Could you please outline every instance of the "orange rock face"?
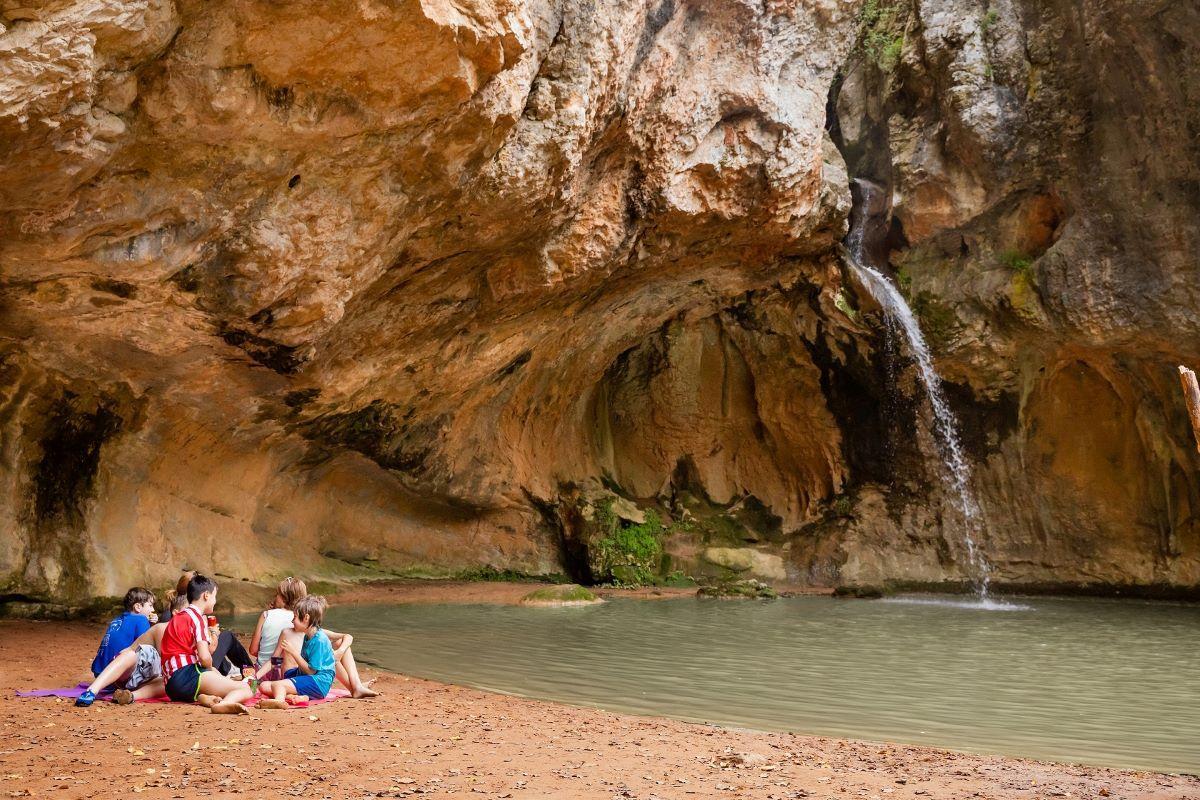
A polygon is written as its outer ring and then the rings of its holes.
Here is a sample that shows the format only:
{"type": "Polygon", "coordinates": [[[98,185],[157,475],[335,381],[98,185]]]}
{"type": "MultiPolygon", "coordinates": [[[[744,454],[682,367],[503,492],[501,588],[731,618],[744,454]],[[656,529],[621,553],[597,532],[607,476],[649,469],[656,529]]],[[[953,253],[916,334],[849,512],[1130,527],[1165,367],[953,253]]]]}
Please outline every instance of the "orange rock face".
{"type": "MultiPolygon", "coordinates": [[[[28,17],[5,22],[0,135],[8,155],[0,181],[6,301],[2,572],[19,592],[69,598],[168,577],[185,561],[244,578],[304,568],[335,573],[345,565],[444,572],[484,563],[536,572],[560,568],[555,534],[538,506],[554,502],[562,485],[595,485],[607,470],[651,496],[695,450],[698,473],[720,503],[762,494],[791,525],[807,520],[843,477],[835,426],[824,411],[775,384],[759,399],[754,373],[771,368],[727,309],[758,291],[777,307],[768,323],[795,343],[811,335],[840,278],[832,246],[842,234],[849,200],[840,160],[823,131],[827,86],[852,42],[853,8],[794,6],[476,2],[103,2],[35,4],[28,17]],[[809,439],[792,454],[762,436],[809,439]],[[669,367],[643,363],[662,347],[669,367]]],[[[817,395],[811,360],[788,368],[817,395]]]]}
{"type": "MultiPolygon", "coordinates": [[[[790,581],[809,583],[961,580],[963,574],[919,413],[892,417],[879,325],[859,313],[839,258],[854,174],[869,175],[847,134],[834,146],[828,107],[849,131],[856,109],[837,89],[860,53],[861,10],[853,3],[523,0],[267,2],[263,0],[35,0],[0,6],[0,337],[0,592],[63,601],[171,579],[182,564],[254,580],[285,574],[450,573],[483,565],[534,573],[573,571],[581,521],[616,496],[662,511],[672,568],[703,571],[703,547],[738,545],[785,557],[790,581]]],[[[953,87],[904,66],[916,113],[900,112],[875,77],[853,84],[872,98],[857,125],[864,142],[889,129],[872,163],[895,163],[893,264],[908,259],[922,289],[953,309],[956,336],[940,353],[963,398],[968,439],[997,439],[975,449],[989,502],[1004,507],[1030,454],[1054,481],[1036,492],[1106,493],[1146,463],[1165,470],[1166,489],[1129,488],[1135,511],[1102,518],[1157,525],[1144,511],[1194,491],[1170,466],[1195,467],[1172,449],[1059,447],[1064,409],[1097,380],[1044,353],[1022,363],[1021,344],[1042,334],[985,335],[1011,318],[987,305],[999,296],[1064,347],[1080,327],[1046,310],[1045,285],[958,284],[920,268],[953,238],[1011,229],[1034,258],[1051,251],[1079,203],[1068,187],[1028,186],[988,170],[1013,152],[997,132],[1008,108],[973,79],[953,87]],[[942,147],[935,121],[938,92],[952,92],[955,117],[942,147]],[[1054,362],[1033,391],[1022,374],[1054,362]],[[989,408],[1004,408],[1002,425],[984,421],[989,408]]],[[[1052,514],[1000,523],[990,547],[1007,580],[1087,582],[1062,538],[1078,517],[1052,514]]],[[[1097,580],[1182,584],[1199,579],[1192,529],[1178,528],[1173,565],[1122,570],[1120,540],[1097,580]]],[[[902,64],[918,62],[912,48],[945,53],[944,11],[917,2],[902,64]]],[[[1133,412],[1131,389],[1112,401],[1122,420],[1175,442],[1174,412],[1133,412]]],[[[965,75],[959,62],[931,59],[926,68],[965,75]]],[[[899,393],[919,405],[900,362],[899,393]]]]}

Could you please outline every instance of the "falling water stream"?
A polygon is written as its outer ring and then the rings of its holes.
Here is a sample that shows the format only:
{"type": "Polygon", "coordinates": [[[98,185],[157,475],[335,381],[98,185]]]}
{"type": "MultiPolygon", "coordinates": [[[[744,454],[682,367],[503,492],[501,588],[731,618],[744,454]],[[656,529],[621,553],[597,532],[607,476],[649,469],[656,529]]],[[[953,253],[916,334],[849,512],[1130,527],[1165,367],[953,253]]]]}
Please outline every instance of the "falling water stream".
{"type": "Polygon", "coordinates": [[[963,536],[975,588],[981,600],[987,602],[991,568],[975,540],[982,530],[982,513],[970,486],[970,469],[958,435],[957,421],[947,402],[927,344],[914,314],[898,288],[881,272],[871,264],[865,241],[868,213],[874,194],[882,190],[868,181],[858,180],[856,184],[861,194],[860,202],[856,208],[847,242],[852,269],[871,295],[903,333],[931,406],[935,433],[946,476],[963,521],[963,536]]]}

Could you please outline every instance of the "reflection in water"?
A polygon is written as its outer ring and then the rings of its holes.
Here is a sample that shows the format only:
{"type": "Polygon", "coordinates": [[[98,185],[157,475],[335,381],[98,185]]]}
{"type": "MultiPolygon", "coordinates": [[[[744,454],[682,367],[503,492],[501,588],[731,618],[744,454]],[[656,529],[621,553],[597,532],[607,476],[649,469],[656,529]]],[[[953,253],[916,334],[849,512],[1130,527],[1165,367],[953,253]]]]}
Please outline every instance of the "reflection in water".
{"type": "Polygon", "coordinates": [[[625,711],[750,727],[932,744],[949,748],[1146,769],[1200,772],[1200,606],[1073,599],[1028,599],[1025,609],[999,613],[947,604],[846,601],[823,598],[797,598],[768,602],[680,600],[658,602],[621,600],[594,607],[558,609],[455,605],[366,606],[331,609],[329,626],[355,633],[355,653],[390,670],[493,690],[625,711]]]}

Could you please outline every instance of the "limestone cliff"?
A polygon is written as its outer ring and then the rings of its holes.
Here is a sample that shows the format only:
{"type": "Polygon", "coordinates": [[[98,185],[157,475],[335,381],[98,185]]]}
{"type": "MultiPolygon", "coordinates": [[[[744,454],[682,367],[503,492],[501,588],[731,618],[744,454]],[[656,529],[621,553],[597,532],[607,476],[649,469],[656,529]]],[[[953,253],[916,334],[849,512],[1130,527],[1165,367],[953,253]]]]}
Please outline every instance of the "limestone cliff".
{"type": "Polygon", "coordinates": [[[25,0],[0,3],[0,594],[67,600],[168,579],[185,562],[249,580],[284,574],[448,573],[482,565],[528,572],[587,572],[577,552],[597,509],[655,507],[667,524],[665,570],[720,568],[704,548],[754,547],[760,572],[815,584],[961,580],[960,546],[906,362],[844,270],[840,253],[856,177],[884,184],[894,201],[877,214],[879,252],[894,265],[938,347],[989,516],[985,547],[1002,583],[1200,584],[1197,460],[1171,370],[1200,356],[1196,305],[1200,12],[1189,4],[904,2],[577,2],[573,0],[299,0],[25,0]]]}

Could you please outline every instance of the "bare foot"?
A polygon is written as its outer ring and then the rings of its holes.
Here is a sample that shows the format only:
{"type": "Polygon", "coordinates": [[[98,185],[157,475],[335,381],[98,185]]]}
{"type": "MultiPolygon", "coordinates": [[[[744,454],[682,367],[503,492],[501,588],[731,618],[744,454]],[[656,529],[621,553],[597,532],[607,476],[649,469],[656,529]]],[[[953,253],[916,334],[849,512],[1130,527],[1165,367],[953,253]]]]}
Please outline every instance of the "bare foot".
{"type": "Polygon", "coordinates": [[[287,704],[295,705],[301,703],[306,703],[311,699],[306,695],[287,695],[286,700],[287,704]]]}
{"type": "Polygon", "coordinates": [[[363,684],[359,688],[352,692],[352,697],[356,699],[363,699],[380,696],[378,692],[369,687],[369,685],[363,684]]]}
{"type": "Polygon", "coordinates": [[[257,707],[263,709],[284,710],[289,707],[287,702],[283,700],[272,699],[263,699],[258,702],[257,707]]]}
{"type": "Polygon", "coordinates": [[[212,695],[204,694],[198,694],[196,700],[197,703],[210,709],[221,702],[221,698],[212,695]]]}
{"type": "Polygon", "coordinates": [[[240,703],[222,702],[211,707],[211,712],[215,714],[249,714],[248,708],[240,703]]]}
{"type": "Polygon", "coordinates": [[[114,692],[113,698],[113,702],[118,705],[128,705],[134,702],[134,695],[130,690],[120,689],[114,692]]]}

